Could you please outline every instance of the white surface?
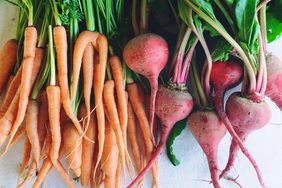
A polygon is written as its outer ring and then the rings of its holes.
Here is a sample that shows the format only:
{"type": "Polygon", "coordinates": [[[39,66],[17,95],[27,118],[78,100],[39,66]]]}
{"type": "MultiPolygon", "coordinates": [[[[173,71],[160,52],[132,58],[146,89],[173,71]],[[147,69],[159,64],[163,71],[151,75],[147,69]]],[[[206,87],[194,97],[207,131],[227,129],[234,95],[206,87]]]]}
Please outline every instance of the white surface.
{"type": "MultiPolygon", "coordinates": [[[[183,135],[177,140],[174,148],[177,155],[181,160],[181,164],[177,167],[172,166],[166,156],[165,151],[161,156],[159,160],[159,182],[160,188],[182,188],[186,187],[197,188],[212,188],[210,184],[202,180],[210,180],[209,172],[206,159],[201,149],[192,136],[186,128],[183,135]]],[[[282,126],[269,124],[268,126],[250,135],[246,143],[246,145],[255,158],[261,169],[265,182],[269,188],[282,188],[282,126]]],[[[0,188],[8,188],[15,187],[17,178],[18,169],[18,165],[21,161],[23,148],[23,140],[12,148],[7,155],[0,159],[0,188]]],[[[7,4],[6,2],[0,1],[0,47],[8,39],[15,36],[16,18],[15,7],[7,4]]],[[[240,153],[236,161],[236,165],[231,174],[235,177],[239,174],[238,181],[246,188],[256,188],[260,187],[256,178],[256,175],[252,167],[245,157],[240,153]]],[[[230,136],[226,135],[219,148],[219,166],[222,170],[227,160],[230,141],[230,136]]],[[[66,186],[57,172],[54,169],[47,178],[46,187],[51,188],[62,188],[66,186]]],[[[282,38],[269,46],[269,50],[282,58],[282,38]]],[[[270,122],[275,123],[282,123],[282,118],[281,113],[273,103],[269,102],[273,111],[273,117],[270,122]]],[[[221,185],[225,188],[236,188],[236,184],[222,180],[221,185]]],[[[150,177],[148,176],[146,183],[144,187],[150,187],[150,177]]]]}

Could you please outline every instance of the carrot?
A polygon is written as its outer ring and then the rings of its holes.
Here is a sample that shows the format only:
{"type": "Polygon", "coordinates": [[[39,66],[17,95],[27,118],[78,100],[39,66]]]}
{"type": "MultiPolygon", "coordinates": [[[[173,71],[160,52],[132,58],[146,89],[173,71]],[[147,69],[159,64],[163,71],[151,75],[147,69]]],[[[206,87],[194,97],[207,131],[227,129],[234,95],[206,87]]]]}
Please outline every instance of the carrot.
{"type": "Polygon", "coordinates": [[[106,111],[106,115],[109,121],[110,126],[112,127],[115,133],[118,147],[119,151],[121,167],[124,172],[125,168],[125,147],[122,136],[122,132],[120,126],[120,122],[119,122],[117,109],[115,101],[115,97],[114,93],[115,85],[113,80],[107,80],[104,86],[103,96],[104,100],[104,104],[106,111]]]}
{"type": "Polygon", "coordinates": [[[63,106],[66,113],[69,117],[78,131],[82,136],[83,132],[82,129],[78,120],[72,108],[69,94],[68,77],[68,71],[67,50],[67,36],[65,28],[62,26],[56,26],[53,31],[54,33],[54,42],[56,50],[57,60],[58,72],[58,76],[59,84],[61,89],[62,101],[63,106]]]}
{"type": "Polygon", "coordinates": [[[18,88],[15,96],[12,101],[8,109],[3,117],[1,118],[0,123],[1,127],[0,125],[0,146],[4,143],[7,138],[13,123],[16,118],[16,113],[18,108],[19,98],[20,93],[18,88]]]}
{"type": "Polygon", "coordinates": [[[134,113],[130,102],[128,102],[127,111],[128,109],[128,121],[127,128],[129,140],[130,145],[132,153],[135,163],[136,167],[135,165],[137,171],[140,172],[141,169],[142,171],[142,166],[140,150],[139,148],[138,141],[137,133],[136,128],[135,115],[134,113]]]}
{"type": "Polygon", "coordinates": [[[89,53],[90,56],[90,47],[91,43],[97,50],[97,41],[99,34],[98,32],[86,31],[82,31],[84,32],[81,32],[76,40],[74,48],[73,59],[72,79],[71,88],[71,101],[73,101],[75,96],[76,96],[78,83],[79,79],[80,69],[81,69],[82,59],[85,59],[86,57],[86,53],[89,53]],[[85,56],[85,58],[82,57],[85,56]]]}
{"type": "Polygon", "coordinates": [[[49,155],[50,150],[50,146],[52,141],[50,130],[47,129],[46,134],[44,147],[42,149],[42,157],[48,157],[49,155]]]}
{"type": "Polygon", "coordinates": [[[18,44],[16,40],[14,39],[9,39],[4,45],[0,52],[0,93],[2,93],[2,91],[4,88],[12,72],[17,60],[17,52],[18,44]]]}
{"type": "Polygon", "coordinates": [[[82,141],[79,140],[80,134],[79,136],[78,132],[74,126],[69,122],[67,122],[63,127],[62,134],[64,143],[63,148],[64,146],[67,162],[75,177],[80,177],[81,173],[82,155],[82,141]]]}
{"type": "Polygon", "coordinates": [[[86,48],[83,55],[83,78],[84,80],[83,89],[85,104],[87,111],[87,112],[86,116],[80,118],[88,117],[87,118],[86,130],[87,132],[88,128],[90,121],[90,110],[91,94],[93,83],[94,65],[94,47],[89,43],[86,48]]]}
{"type": "Polygon", "coordinates": [[[18,130],[14,137],[12,142],[11,143],[10,147],[11,147],[17,143],[26,132],[25,125],[25,124],[21,126],[18,130]]]}
{"type": "MultiPolygon", "coordinates": [[[[35,181],[33,185],[33,188],[38,188],[43,182],[46,178],[49,172],[52,170],[53,166],[52,162],[50,158],[51,157],[46,157],[48,158],[44,159],[43,163],[41,167],[41,168],[38,173],[35,181]]],[[[60,147],[59,155],[59,159],[61,159],[63,155],[64,149],[63,147],[60,147]]]]}
{"type": "Polygon", "coordinates": [[[105,137],[105,120],[104,107],[102,101],[103,87],[105,78],[105,74],[107,61],[108,47],[108,43],[106,38],[104,35],[100,35],[97,39],[97,42],[99,54],[99,63],[95,62],[94,69],[94,82],[93,86],[94,90],[95,106],[97,107],[96,110],[97,119],[98,131],[98,154],[96,164],[94,170],[94,178],[96,173],[97,168],[102,156],[105,137]]]}
{"type": "Polygon", "coordinates": [[[22,162],[20,166],[20,170],[18,176],[18,181],[21,178],[25,170],[28,165],[29,159],[30,161],[31,151],[31,144],[28,138],[26,137],[25,143],[24,146],[24,152],[22,162]]]}
{"type": "Polygon", "coordinates": [[[1,107],[4,98],[11,83],[14,78],[14,75],[11,75],[8,80],[4,89],[3,89],[1,94],[0,95],[0,105],[1,107]]]}
{"type": "Polygon", "coordinates": [[[49,85],[46,90],[48,102],[49,126],[50,124],[51,135],[52,141],[50,147],[50,151],[49,155],[53,165],[61,175],[62,176],[69,187],[74,187],[74,186],[70,178],[58,160],[59,155],[59,151],[61,143],[61,139],[60,120],[60,110],[61,106],[60,95],[60,90],[59,86],[49,85]]]}
{"type": "Polygon", "coordinates": [[[47,131],[46,125],[48,121],[48,106],[47,95],[45,91],[41,93],[40,99],[40,103],[38,119],[38,125],[37,129],[38,133],[40,147],[41,149],[41,154],[44,143],[47,131]]]}
{"type": "MultiPolygon", "coordinates": [[[[85,139],[83,139],[82,146],[82,157],[81,172],[80,181],[82,186],[88,186],[89,184],[90,179],[91,175],[91,169],[94,163],[93,159],[94,157],[95,144],[85,139]]],[[[86,132],[86,136],[90,139],[95,141],[96,139],[96,120],[94,115],[92,113],[89,118],[90,120],[89,127],[86,132]]],[[[87,114],[87,110],[86,105],[81,105],[79,109],[79,118],[82,118],[86,116],[87,114]]]]}
{"type": "Polygon", "coordinates": [[[26,122],[26,132],[27,136],[29,139],[32,146],[33,156],[37,166],[38,168],[39,166],[40,155],[41,151],[39,138],[38,131],[38,123],[39,109],[39,105],[37,101],[35,100],[30,100],[28,104],[25,120],[26,122]]]}
{"type": "Polygon", "coordinates": [[[115,178],[115,187],[118,188],[121,186],[122,176],[122,170],[121,163],[118,163],[117,166],[115,178]]]}
{"type": "Polygon", "coordinates": [[[1,105],[0,110],[0,117],[2,117],[8,109],[16,93],[21,81],[22,69],[22,65],[19,70],[17,72],[8,88],[5,96],[1,105]]]}
{"type": "MultiPolygon", "coordinates": [[[[143,92],[139,89],[137,84],[135,83],[130,83],[132,84],[127,84],[127,89],[129,97],[129,99],[133,108],[133,110],[137,118],[139,125],[140,130],[142,134],[142,139],[144,139],[145,148],[146,154],[145,158],[150,158],[154,149],[150,127],[148,119],[146,115],[146,111],[144,105],[145,100],[143,92]]],[[[157,169],[155,165],[154,165],[152,169],[152,173],[154,182],[152,183],[157,184],[157,169]]]]}
{"type": "Polygon", "coordinates": [[[33,173],[34,175],[35,171],[36,173],[37,165],[35,160],[34,157],[31,163],[28,171],[23,181],[22,183],[21,181],[20,185],[19,183],[17,187],[22,187],[27,183],[33,173]]]}
{"type": "MultiPolygon", "coordinates": [[[[29,96],[31,92],[32,86],[34,83],[36,79],[37,75],[39,71],[39,68],[44,58],[44,49],[40,48],[37,48],[34,50],[35,56],[25,56],[25,53],[24,56],[22,72],[21,84],[19,90],[20,88],[20,98],[18,106],[18,110],[16,119],[10,132],[10,138],[7,145],[6,146],[5,151],[7,151],[12,140],[19,127],[23,121],[24,119],[28,104],[29,100],[29,96]]],[[[33,33],[32,37],[37,37],[36,32],[36,29],[35,29],[31,31],[36,33],[34,33],[33,33]]],[[[28,53],[30,52],[25,52],[28,53]]]]}
{"type": "Polygon", "coordinates": [[[112,56],[110,59],[110,63],[113,76],[115,84],[115,86],[117,97],[117,103],[118,113],[122,131],[124,143],[127,145],[126,130],[128,116],[127,111],[127,103],[125,87],[125,82],[124,80],[122,66],[119,58],[117,57],[119,56],[112,56]]]}
{"type": "Polygon", "coordinates": [[[103,154],[101,160],[101,168],[105,176],[104,183],[104,187],[107,188],[111,188],[115,187],[115,181],[116,173],[119,159],[119,151],[115,134],[112,128],[108,127],[106,127],[105,132],[105,141],[103,150],[103,154]]]}

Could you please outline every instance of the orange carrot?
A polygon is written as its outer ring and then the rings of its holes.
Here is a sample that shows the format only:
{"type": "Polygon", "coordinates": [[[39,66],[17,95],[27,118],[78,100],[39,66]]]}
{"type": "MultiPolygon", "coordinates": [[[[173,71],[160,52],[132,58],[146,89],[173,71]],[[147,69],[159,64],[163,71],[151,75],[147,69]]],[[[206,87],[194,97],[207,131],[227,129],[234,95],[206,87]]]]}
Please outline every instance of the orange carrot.
{"type": "Polygon", "coordinates": [[[83,141],[79,140],[80,134],[79,136],[78,132],[71,122],[67,122],[63,127],[62,133],[64,144],[63,146],[65,150],[66,157],[69,167],[72,171],[75,177],[80,177],[81,173],[82,155],[82,142],[83,141]]]}
{"type": "MultiPolygon", "coordinates": [[[[133,110],[138,120],[140,130],[142,134],[142,139],[144,139],[145,148],[146,154],[145,158],[150,158],[154,149],[151,132],[148,119],[146,115],[146,111],[144,105],[145,100],[143,92],[139,92],[141,91],[136,83],[132,83],[127,85],[127,89],[129,97],[129,99],[133,108],[133,110]]],[[[153,181],[154,179],[153,184],[157,185],[157,169],[155,165],[152,169],[153,181]]]]}
{"type": "MultiPolygon", "coordinates": [[[[85,53],[85,51],[91,50],[90,47],[87,49],[90,44],[91,46],[91,44],[97,49],[98,44],[97,43],[97,39],[99,35],[99,33],[97,32],[88,31],[85,31],[81,32],[76,40],[74,48],[73,59],[72,79],[71,88],[71,101],[73,101],[75,97],[77,92],[77,88],[79,79],[79,76],[81,68],[82,60],[85,53]]],[[[99,52],[104,52],[99,50],[99,52]]]]}
{"type": "Polygon", "coordinates": [[[138,173],[141,169],[142,170],[141,156],[139,147],[138,143],[138,139],[137,135],[136,126],[135,114],[134,113],[130,102],[128,102],[127,111],[128,109],[128,123],[127,127],[128,133],[129,142],[131,147],[132,154],[136,165],[136,169],[138,173]]]}
{"type": "Polygon", "coordinates": [[[81,135],[83,134],[83,132],[79,122],[72,108],[71,102],[69,94],[68,75],[68,71],[67,50],[67,36],[65,28],[62,26],[56,26],[53,31],[54,35],[54,42],[56,50],[57,60],[58,72],[58,76],[59,84],[61,89],[62,101],[63,106],[66,113],[69,117],[81,135]]]}
{"type": "MultiPolygon", "coordinates": [[[[49,172],[52,170],[53,166],[52,162],[50,158],[51,157],[46,157],[48,158],[44,159],[43,163],[41,167],[41,168],[38,173],[35,181],[32,188],[39,188],[39,187],[43,182],[46,178],[49,172]]],[[[64,149],[63,147],[60,147],[59,155],[59,159],[61,159],[63,155],[64,149]]]]}
{"type": "Polygon", "coordinates": [[[16,187],[23,187],[28,181],[32,175],[33,174],[35,173],[37,168],[35,167],[37,167],[35,159],[33,158],[32,162],[31,163],[28,171],[23,181],[24,182],[22,182],[16,187]]]}
{"type": "Polygon", "coordinates": [[[59,86],[49,85],[46,90],[48,102],[49,126],[50,124],[51,136],[52,140],[49,153],[50,158],[54,166],[61,175],[69,187],[74,187],[73,183],[60,162],[58,161],[60,145],[61,145],[60,114],[61,103],[60,98],[60,90],[59,86]]]}
{"type": "Polygon", "coordinates": [[[48,106],[47,95],[45,91],[41,93],[40,98],[40,104],[38,118],[38,125],[37,129],[38,133],[40,147],[41,149],[41,154],[44,143],[47,131],[48,113],[48,106]]]}
{"type": "Polygon", "coordinates": [[[17,60],[17,50],[18,44],[16,40],[14,39],[9,39],[4,45],[0,52],[0,93],[1,93],[5,86],[9,78],[9,77],[13,70],[15,64],[17,60]]]}
{"type": "Polygon", "coordinates": [[[116,173],[119,159],[119,151],[118,149],[116,137],[114,132],[112,128],[108,127],[106,127],[105,132],[105,141],[103,150],[103,154],[101,160],[101,168],[105,176],[104,183],[104,187],[107,188],[111,188],[115,187],[115,181],[116,173]]]}
{"type": "Polygon", "coordinates": [[[83,89],[85,105],[87,110],[87,114],[83,117],[80,118],[88,117],[87,118],[86,129],[84,130],[87,130],[90,122],[90,110],[91,94],[93,83],[94,65],[94,47],[89,43],[84,52],[83,57],[83,78],[84,80],[83,89]]]}
{"type": "Polygon", "coordinates": [[[127,144],[126,129],[128,116],[127,111],[127,100],[125,88],[125,83],[123,75],[122,66],[119,58],[117,57],[119,56],[112,56],[110,59],[110,63],[113,76],[115,84],[115,86],[117,97],[117,105],[119,118],[123,136],[123,139],[126,146],[127,144]]]}
{"type": "Polygon", "coordinates": [[[115,187],[119,188],[120,186],[121,188],[122,176],[122,170],[121,163],[118,163],[117,166],[115,178],[115,187]]]}
{"type": "MultiPolygon", "coordinates": [[[[28,49],[26,53],[30,55],[25,56],[25,51],[24,53],[24,57],[22,67],[23,65],[22,71],[22,75],[20,87],[20,100],[19,100],[17,116],[12,128],[10,131],[10,138],[7,145],[6,146],[4,154],[8,149],[10,144],[14,136],[22,122],[23,122],[27,108],[29,100],[29,96],[31,92],[32,88],[38,74],[40,66],[44,58],[44,49],[42,48],[38,48],[34,49],[34,57],[32,53],[28,49]]],[[[37,29],[33,29],[32,32],[35,32],[30,37],[37,37],[36,30],[37,29]]],[[[30,46],[25,46],[26,49],[30,46]]],[[[31,39],[34,40],[33,38],[31,39]]],[[[36,43],[36,38],[35,41],[36,43]]]]}
{"type": "Polygon", "coordinates": [[[108,47],[108,43],[106,38],[104,35],[100,35],[97,39],[97,43],[99,55],[99,63],[95,62],[94,69],[94,83],[93,83],[95,103],[96,109],[97,120],[98,130],[98,154],[96,164],[94,170],[93,176],[95,177],[96,173],[96,170],[101,159],[103,151],[103,147],[105,138],[105,118],[104,107],[102,101],[103,88],[105,79],[105,74],[107,61],[108,47]]]}
{"type": "Polygon", "coordinates": [[[8,89],[11,83],[14,78],[14,75],[11,75],[8,80],[6,84],[6,85],[2,91],[2,93],[0,95],[0,107],[2,104],[3,100],[6,95],[8,89]]]}
{"type": "Polygon", "coordinates": [[[13,123],[16,118],[16,117],[18,106],[20,96],[19,98],[20,93],[18,88],[15,96],[12,101],[8,109],[3,117],[1,118],[0,123],[1,127],[0,125],[0,146],[4,143],[8,136],[13,123]]]}
{"type": "Polygon", "coordinates": [[[20,170],[18,176],[18,181],[21,178],[24,173],[25,170],[28,165],[29,159],[30,161],[31,151],[31,144],[28,138],[26,138],[24,146],[24,152],[22,162],[20,168],[20,170]]]}
{"type": "Polygon", "coordinates": [[[26,122],[26,132],[27,136],[29,139],[32,146],[33,156],[36,163],[37,167],[39,167],[40,153],[41,153],[40,142],[38,132],[38,123],[39,109],[39,105],[37,101],[35,100],[30,100],[28,104],[25,120],[26,122]]]}
{"type": "MultiPolygon", "coordinates": [[[[94,156],[95,144],[85,139],[83,139],[82,148],[82,159],[81,172],[80,181],[82,186],[88,186],[90,181],[91,169],[93,166],[93,160],[94,156]]],[[[90,120],[89,127],[86,132],[86,136],[90,139],[95,141],[96,139],[96,120],[94,114],[91,114],[90,116],[90,120]]],[[[86,105],[81,105],[79,109],[79,118],[85,117],[87,114],[87,110],[86,105]]]]}
{"type": "Polygon", "coordinates": [[[113,80],[107,80],[104,86],[103,96],[104,100],[104,104],[106,111],[106,115],[109,121],[110,126],[112,127],[115,133],[118,147],[120,156],[120,160],[121,166],[123,171],[125,171],[125,147],[122,136],[122,133],[119,120],[118,118],[118,114],[116,105],[115,101],[115,97],[114,93],[115,85],[113,80]]]}
{"type": "Polygon", "coordinates": [[[8,109],[17,91],[19,86],[20,86],[22,70],[22,65],[19,70],[17,72],[8,88],[5,96],[1,105],[0,110],[0,117],[2,117],[8,109]]]}
{"type": "Polygon", "coordinates": [[[25,128],[25,124],[23,124],[18,130],[14,137],[13,141],[11,143],[10,147],[11,147],[17,143],[26,132],[25,128]]]}

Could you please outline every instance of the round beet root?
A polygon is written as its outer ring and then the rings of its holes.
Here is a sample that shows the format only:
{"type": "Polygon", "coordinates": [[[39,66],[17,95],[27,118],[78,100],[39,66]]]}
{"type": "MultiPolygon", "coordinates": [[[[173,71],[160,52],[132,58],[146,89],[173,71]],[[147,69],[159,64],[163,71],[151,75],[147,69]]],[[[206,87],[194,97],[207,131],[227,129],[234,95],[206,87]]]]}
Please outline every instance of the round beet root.
{"type": "Polygon", "coordinates": [[[149,122],[152,127],[154,117],[155,109],[155,101],[156,95],[158,88],[158,78],[161,71],[166,65],[168,60],[169,55],[169,51],[167,42],[163,38],[158,35],[150,33],[146,33],[148,34],[143,34],[136,37],[129,41],[126,45],[123,52],[123,57],[126,64],[131,69],[135,72],[140,74],[144,76],[149,80],[151,89],[150,104],[150,115],[149,122]]]}

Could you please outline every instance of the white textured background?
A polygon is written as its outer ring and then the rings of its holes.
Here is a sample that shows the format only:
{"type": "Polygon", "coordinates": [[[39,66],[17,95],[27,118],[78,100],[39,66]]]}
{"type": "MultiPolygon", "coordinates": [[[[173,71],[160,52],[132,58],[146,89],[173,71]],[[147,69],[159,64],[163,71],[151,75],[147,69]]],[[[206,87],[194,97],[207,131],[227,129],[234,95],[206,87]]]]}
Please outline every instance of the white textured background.
{"type": "MultiPolygon", "coordinates": [[[[177,167],[172,166],[167,158],[164,152],[159,159],[159,182],[160,188],[212,188],[210,184],[202,180],[210,180],[209,173],[206,159],[201,149],[192,136],[187,128],[182,135],[178,138],[174,147],[177,155],[181,160],[181,164],[177,167]]],[[[258,163],[262,172],[266,185],[270,188],[282,188],[282,126],[269,124],[264,128],[250,135],[246,143],[246,145],[258,163]]],[[[23,148],[23,140],[10,150],[6,156],[0,158],[0,188],[9,188],[16,187],[16,182],[18,170],[18,165],[21,161],[23,148]]],[[[0,47],[7,39],[15,37],[16,21],[17,15],[14,6],[8,4],[4,1],[0,0],[0,47]]],[[[240,153],[236,161],[236,165],[231,174],[235,177],[239,174],[240,176],[238,180],[245,188],[256,188],[260,187],[256,178],[255,172],[250,164],[244,156],[240,153]]],[[[226,135],[219,148],[219,164],[220,169],[224,168],[228,155],[230,140],[230,136],[226,135]]],[[[66,186],[56,171],[54,169],[47,178],[46,187],[51,188],[62,188],[66,186]]],[[[282,114],[273,103],[267,100],[271,106],[273,111],[273,117],[270,122],[275,124],[282,123],[282,114]]],[[[269,46],[269,51],[277,55],[282,59],[282,38],[269,46]]],[[[236,188],[236,185],[223,179],[220,184],[225,188],[236,188]]],[[[144,187],[150,187],[150,175],[148,177],[144,187]]]]}

